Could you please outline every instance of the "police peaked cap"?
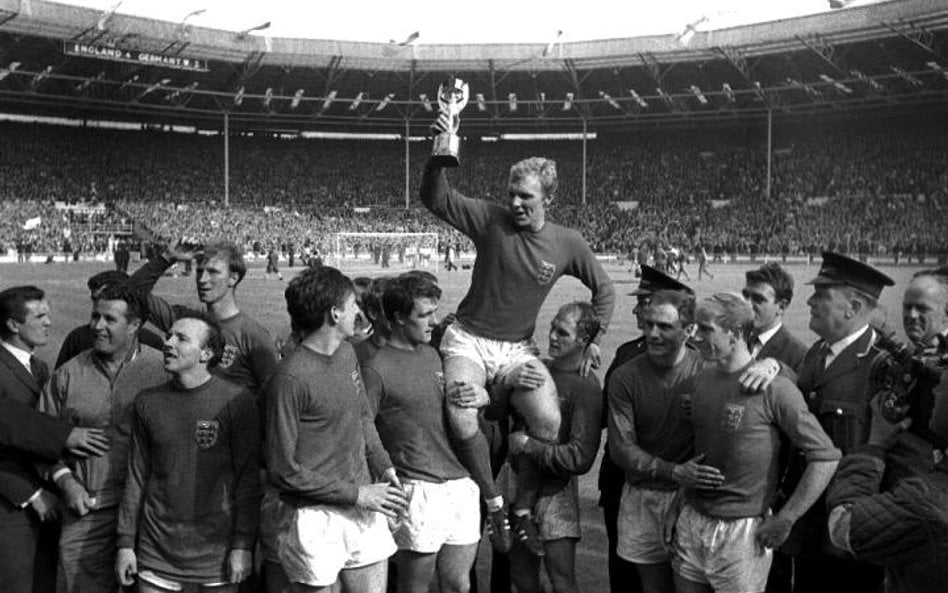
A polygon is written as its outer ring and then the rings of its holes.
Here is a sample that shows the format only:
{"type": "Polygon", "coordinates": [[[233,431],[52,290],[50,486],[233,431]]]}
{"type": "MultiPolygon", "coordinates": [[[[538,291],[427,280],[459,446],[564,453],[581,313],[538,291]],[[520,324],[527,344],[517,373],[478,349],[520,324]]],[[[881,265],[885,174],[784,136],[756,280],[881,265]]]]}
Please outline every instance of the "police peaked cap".
{"type": "Polygon", "coordinates": [[[822,252],[822,264],[817,276],[806,284],[817,285],[846,285],[857,289],[877,299],[885,286],[894,286],[895,282],[888,276],[868,265],[848,257],[832,252],[822,252]]]}

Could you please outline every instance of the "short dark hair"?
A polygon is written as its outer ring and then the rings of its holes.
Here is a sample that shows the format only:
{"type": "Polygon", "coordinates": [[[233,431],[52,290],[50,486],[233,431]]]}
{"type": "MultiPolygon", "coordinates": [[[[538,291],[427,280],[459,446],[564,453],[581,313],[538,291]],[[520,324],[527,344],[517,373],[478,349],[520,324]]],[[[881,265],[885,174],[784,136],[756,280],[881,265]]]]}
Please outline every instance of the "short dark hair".
{"type": "Polygon", "coordinates": [[[12,333],[7,326],[7,322],[11,319],[21,323],[26,320],[28,302],[42,301],[45,297],[44,291],[36,286],[24,285],[9,288],[0,292],[0,336],[9,337],[12,333]]]}
{"type": "Polygon", "coordinates": [[[364,314],[373,326],[381,322],[384,322],[386,318],[382,301],[385,290],[393,278],[385,276],[373,279],[368,289],[362,295],[360,304],[364,314]]]}
{"type": "Polygon", "coordinates": [[[442,292],[436,283],[418,274],[410,274],[406,273],[388,282],[382,297],[382,309],[386,317],[391,323],[395,322],[396,315],[400,314],[405,317],[409,316],[414,307],[415,300],[420,298],[441,299],[442,292]]]}
{"type": "Polygon", "coordinates": [[[117,300],[124,301],[127,306],[127,318],[130,320],[138,320],[143,324],[147,321],[149,313],[148,301],[140,291],[133,290],[127,283],[120,283],[118,284],[106,285],[96,298],[96,302],[103,300],[117,300]]]}
{"type": "Polygon", "coordinates": [[[651,295],[651,299],[648,306],[652,307],[664,304],[669,304],[675,308],[682,326],[687,326],[694,322],[694,318],[696,305],[696,300],[694,295],[683,291],[673,290],[659,290],[651,295]]]}
{"type": "Polygon", "coordinates": [[[430,271],[418,269],[413,269],[403,273],[402,276],[414,276],[426,279],[427,280],[436,285],[438,284],[438,279],[436,275],[430,271]]]}
{"type": "Polygon", "coordinates": [[[287,310],[291,318],[291,329],[304,338],[323,326],[327,313],[334,307],[342,306],[349,295],[354,293],[354,286],[351,280],[337,269],[329,266],[324,266],[319,268],[308,268],[295,277],[286,288],[285,295],[287,310]]]}
{"type": "Polygon", "coordinates": [[[247,268],[242,251],[233,241],[219,240],[215,240],[208,243],[202,252],[197,256],[198,265],[213,259],[221,259],[226,262],[230,273],[236,274],[238,278],[237,283],[239,284],[246,274],[247,268]]]}
{"type": "Polygon", "coordinates": [[[588,344],[593,341],[598,334],[601,328],[601,321],[594,307],[590,303],[583,301],[575,301],[564,305],[559,309],[558,313],[567,313],[575,317],[575,321],[578,338],[588,344]]]}
{"type": "Polygon", "coordinates": [[[794,281],[791,275],[784,270],[779,264],[771,262],[764,265],[757,269],[746,272],[745,276],[747,284],[768,284],[773,288],[777,301],[785,301],[788,305],[793,299],[794,281]]]}
{"type": "Polygon", "coordinates": [[[180,321],[186,319],[194,319],[203,322],[207,329],[205,339],[201,346],[203,348],[209,348],[212,352],[212,356],[208,363],[208,368],[213,368],[217,366],[222,359],[225,348],[225,344],[222,332],[218,321],[205,312],[187,308],[183,308],[178,311],[176,321],[180,321]]]}
{"type": "Polygon", "coordinates": [[[98,273],[90,277],[87,282],[88,289],[93,293],[106,287],[122,283],[127,281],[129,276],[124,272],[116,270],[110,270],[98,273]]]}

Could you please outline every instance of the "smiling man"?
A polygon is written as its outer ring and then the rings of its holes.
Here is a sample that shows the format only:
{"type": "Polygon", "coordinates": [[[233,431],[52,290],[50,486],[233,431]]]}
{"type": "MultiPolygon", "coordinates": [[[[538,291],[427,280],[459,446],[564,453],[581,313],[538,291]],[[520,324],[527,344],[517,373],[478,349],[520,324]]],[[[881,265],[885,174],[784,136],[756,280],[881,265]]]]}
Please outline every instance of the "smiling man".
{"type": "Polygon", "coordinates": [[[388,340],[362,368],[368,399],[382,443],[394,462],[396,471],[409,496],[409,507],[393,534],[399,550],[396,554],[398,593],[426,593],[436,571],[441,589],[447,593],[466,593],[470,588],[469,574],[480,538],[480,514],[478,489],[452,448],[445,414],[446,407],[442,361],[437,351],[428,345],[438,323],[437,312],[441,291],[431,280],[407,274],[388,281],[378,307],[385,313],[390,331],[388,340]]]}
{"type": "Polygon", "coordinates": [[[256,407],[249,390],[211,374],[210,370],[221,359],[225,344],[218,324],[204,313],[182,312],[168,333],[163,350],[163,366],[173,379],[160,385],[141,391],[135,399],[127,479],[118,517],[118,552],[115,565],[116,577],[123,586],[131,586],[138,575],[138,593],[190,590],[212,590],[219,593],[235,593],[238,584],[250,574],[260,501],[260,433],[256,407]]]}
{"type": "Polygon", "coordinates": [[[119,590],[111,570],[117,549],[116,532],[118,509],[127,472],[129,437],[132,427],[132,407],[135,396],[141,389],[159,385],[167,380],[160,351],[139,343],[138,333],[147,315],[147,301],[137,292],[121,284],[107,287],[97,295],[88,327],[93,347],[71,358],[55,372],[41,406],[47,413],[66,419],[80,426],[103,430],[110,440],[109,454],[82,459],[68,459],[54,467],[52,475],[67,508],[60,537],[59,574],[65,592],[99,591],[106,593],[119,590]]]}
{"type": "Polygon", "coordinates": [[[937,347],[936,341],[940,335],[942,340],[948,340],[948,266],[936,269],[920,271],[914,274],[910,283],[903,296],[902,309],[903,326],[907,336],[917,348],[926,349],[937,347]]]}
{"type": "Polygon", "coordinates": [[[613,372],[607,387],[609,402],[609,455],[625,473],[625,483],[619,509],[617,527],[617,554],[622,560],[635,564],[645,593],[670,592],[674,590],[671,557],[662,540],[662,521],[680,486],[717,485],[724,479],[716,468],[699,464],[701,458],[693,458],[693,432],[684,412],[682,398],[693,393],[692,380],[704,365],[696,351],[686,346],[689,326],[694,322],[695,297],[684,291],[661,290],[650,295],[650,303],[643,308],[642,324],[646,353],[624,363],[613,372]]]}
{"type": "MultiPolygon", "coordinates": [[[[592,293],[592,302],[602,326],[586,348],[584,371],[599,364],[599,344],[612,315],[616,295],[611,281],[580,233],[546,221],[546,210],[553,202],[558,186],[555,162],[537,156],[514,164],[509,171],[506,206],[467,197],[450,188],[444,168],[434,159],[427,163],[421,185],[421,200],[431,212],[473,240],[477,253],[470,288],[458,307],[457,321],[448,328],[441,342],[449,400],[448,416],[458,444],[459,456],[478,484],[489,511],[489,527],[496,549],[507,552],[511,544],[502,498],[492,478],[488,443],[478,424],[478,408],[490,403],[487,387],[530,363],[544,378],[532,389],[518,389],[510,401],[524,416],[533,433],[554,440],[559,432],[560,416],[555,387],[545,367],[537,359],[538,350],[533,338],[538,311],[559,277],[569,275],[578,278],[592,293]]],[[[514,508],[514,517],[527,518],[530,509],[514,508]]],[[[524,521],[524,534],[531,535],[530,522],[524,521]]]]}

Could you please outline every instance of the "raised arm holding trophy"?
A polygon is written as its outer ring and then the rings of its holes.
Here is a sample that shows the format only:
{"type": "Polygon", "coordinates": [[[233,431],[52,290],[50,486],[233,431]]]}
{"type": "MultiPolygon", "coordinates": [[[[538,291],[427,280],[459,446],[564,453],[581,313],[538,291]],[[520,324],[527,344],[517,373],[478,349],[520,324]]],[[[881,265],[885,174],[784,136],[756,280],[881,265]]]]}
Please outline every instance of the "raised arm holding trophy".
{"type": "Polygon", "coordinates": [[[435,128],[442,131],[434,137],[432,157],[440,166],[457,167],[459,162],[460,139],[457,133],[460,123],[460,113],[468,103],[469,95],[469,86],[460,79],[455,79],[446,81],[439,86],[438,95],[438,100],[440,108],[439,121],[435,128]]]}
{"type": "MultiPolygon", "coordinates": [[[[611,281],[579,232],[545,221],[545,211],[554,201],[557,188],[556,162],[535,156],[512,165],[506,189],[507,200],[503,203],[467,197],[451,187],[445,169],[458,166],[459,114],[468,101],[469,87],[458,78],[439,88],[440,112],[432,127],[437,134],[421,185],[421,200],[432,213],[471,239],[478,249],[470,288],[458,307],[456,322],[447,328],[441,343],[449,425],[455,439],[457,455],[479,487],[488,509],[488,526],[495,549],[506,552],[511,548],[511,528],[504,501],[494,482],[490,463],[491,449],[479,424],[478,409],[490,403],[489,385],[502,393],[516,387],[508,401],[525,419],[527,438],[549,443],[560,441],[561,418],[556,388],[546,366],[537,359],[538,351],[533,338],[538,310],[561,274],[575,275],[591,290],[593,303],[602,327],[583,349],[583,373],[600,363],[598,344],[612,315],[615,295],[611,281]]],[[[545,553],[531,517],[539,486],[539,467],[529,458],[520,459],[516,499],[512,505],[513,530],[526,548],[537,555],[545,553]]]]}

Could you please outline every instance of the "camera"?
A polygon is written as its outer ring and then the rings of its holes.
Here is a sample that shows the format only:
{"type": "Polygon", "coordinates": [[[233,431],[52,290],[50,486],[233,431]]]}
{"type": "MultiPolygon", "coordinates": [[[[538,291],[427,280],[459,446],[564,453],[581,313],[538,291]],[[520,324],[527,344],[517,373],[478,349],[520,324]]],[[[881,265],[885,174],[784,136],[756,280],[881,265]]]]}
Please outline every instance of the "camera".
{"type": "Polygon", "coordinates": [[[929,425],[934,405],[934,389],[938,384],[944,371],[948,369],[948,344],[941,335],[932,349],[917,349],[898,340],[891,331],[887,333],[877,329],[879,337],[875,344],[880,350],[871,363],[870,380],[874,396],[881,394],[881,413],[888,422],[896,423],[910,417],[913,422],[908,430],[943,448],[948,444],[930,430],[929,425]]]}

